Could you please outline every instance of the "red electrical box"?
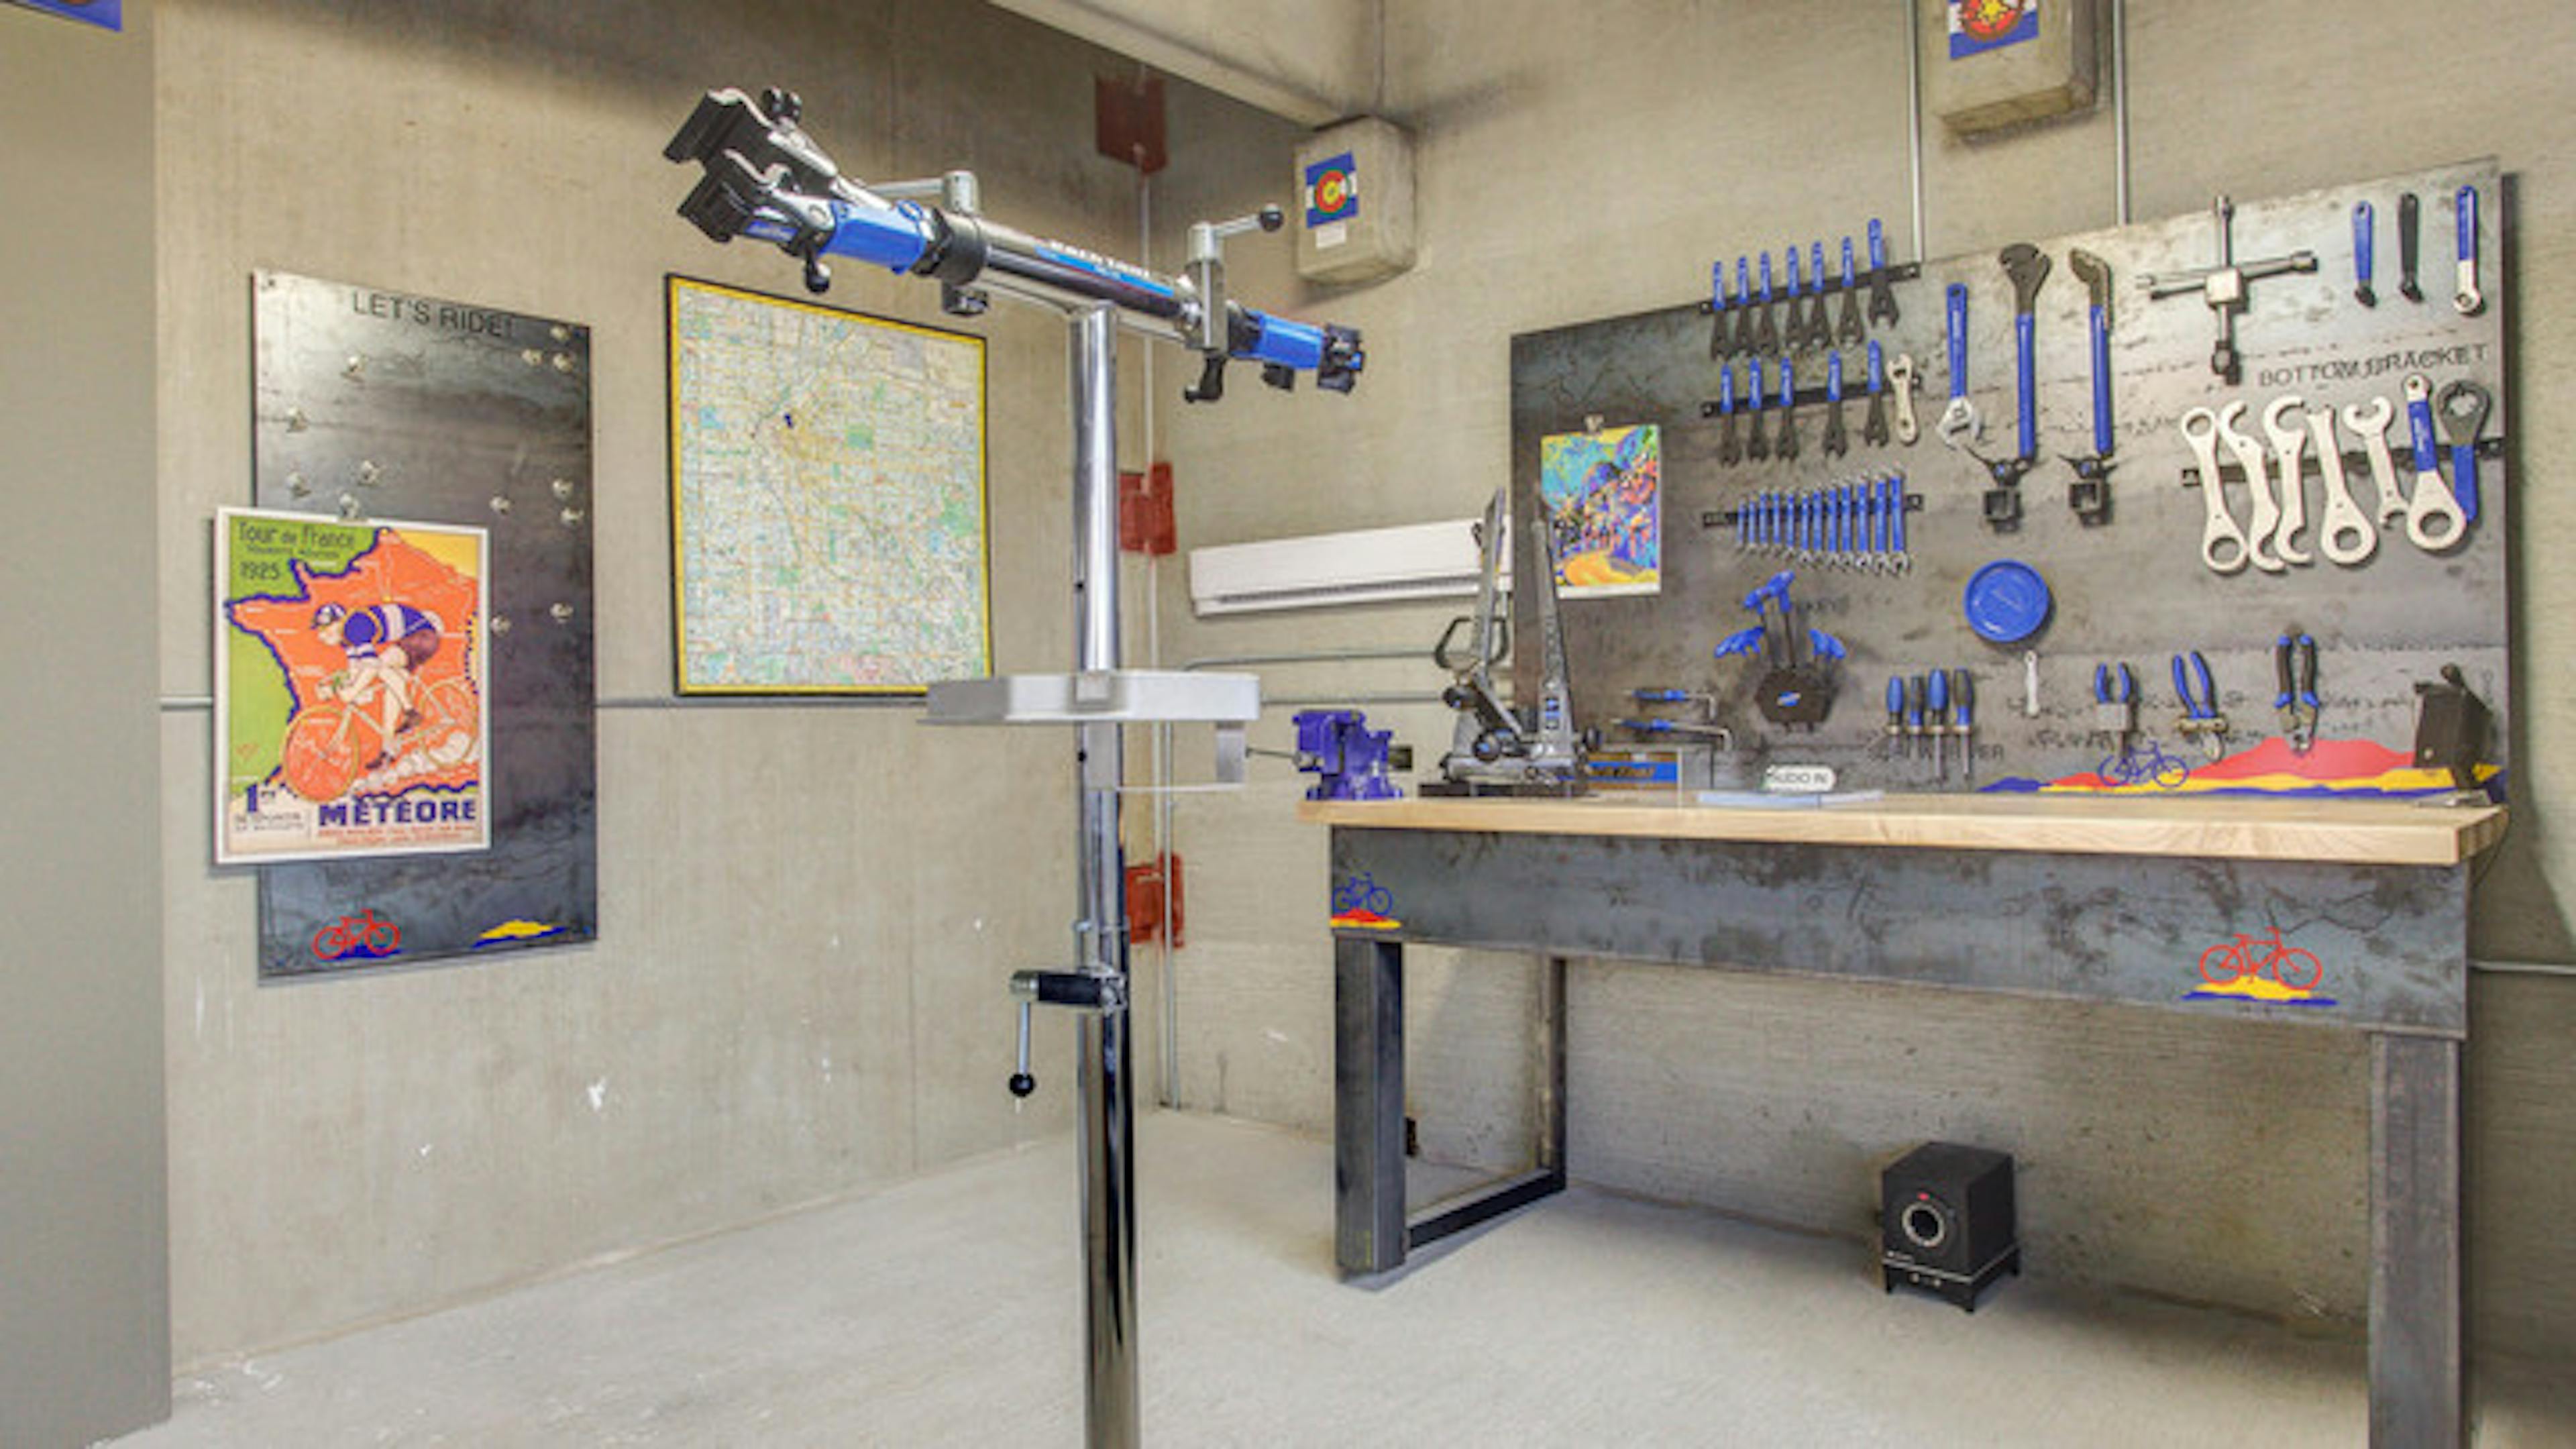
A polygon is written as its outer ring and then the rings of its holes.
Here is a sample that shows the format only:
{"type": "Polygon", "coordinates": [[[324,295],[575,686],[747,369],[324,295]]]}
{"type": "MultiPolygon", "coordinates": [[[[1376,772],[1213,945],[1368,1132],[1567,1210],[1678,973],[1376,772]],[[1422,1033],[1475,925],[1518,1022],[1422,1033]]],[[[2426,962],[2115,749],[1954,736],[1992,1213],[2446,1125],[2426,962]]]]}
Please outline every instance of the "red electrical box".
{"type": "Polygon", "coordinates": [[[1164,884],[1167,874],[1170,888],[1170,943],[1175,950],[1184,946],[1184,881],[1181,857],[1166,854],[1147,864],[1130,864],[1126,869],[1127,902],[1131,943],[1142,943],[1157,940],[1164,924],[1164,884]]]}
{"type": "Polygon", "coordinates": [[[1120,546],[1123,551],[1151,556],[1171,555],[1176,549],[1172,472],[1168,462],[1155,462],[1146,473],[1121,472],[1119,487],[1120,546]]]}

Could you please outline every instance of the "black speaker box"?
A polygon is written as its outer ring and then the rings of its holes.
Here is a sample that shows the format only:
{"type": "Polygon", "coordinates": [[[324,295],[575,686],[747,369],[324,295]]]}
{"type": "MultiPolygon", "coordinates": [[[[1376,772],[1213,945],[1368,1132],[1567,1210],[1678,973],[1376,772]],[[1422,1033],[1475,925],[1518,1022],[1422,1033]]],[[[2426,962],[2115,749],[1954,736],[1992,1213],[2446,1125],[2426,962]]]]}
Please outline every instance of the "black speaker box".
{"type": "Polygon", "coordinates": [[[1973,1312],[1980,1291],[2008,1271],[2018,1276],[2020,1263],[2015,1221],[2013,1160],[2009,1154],[1971,1146],[1934,1142],[1914,1149],[1882,1173],[1882,1265],[1884,1290],[1891,1292],[1900,1284],[1925,1290],[1973,1312]]]}

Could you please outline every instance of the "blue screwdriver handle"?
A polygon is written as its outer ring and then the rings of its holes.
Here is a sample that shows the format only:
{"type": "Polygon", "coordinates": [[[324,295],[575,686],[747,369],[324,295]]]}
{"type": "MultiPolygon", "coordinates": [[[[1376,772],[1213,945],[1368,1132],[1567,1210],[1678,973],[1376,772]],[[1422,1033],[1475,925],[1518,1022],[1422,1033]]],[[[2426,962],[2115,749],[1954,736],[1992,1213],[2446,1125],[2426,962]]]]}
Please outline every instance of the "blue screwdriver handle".
{"type": "Polygon", "coordinates": [[[1946,714],[1949,702],[1947,671],[1935,668],[1928,674],[1926,703],[1927,713],[1936,724],[1946,714]]]}
{"type": "MultiPolygon", "coordinates": [[[[2113,446],[2112,430],[2108,319],[2102,305],[2092,303],[2087,310],[2091,356],[2092,411],[2096,458],[2108,458],[2113,446]]],[[[2031,451],[2025,441],[2025,457],[2031,451]]],[[[2023,319],[2022,325],[2027,328],[2029,319],[2023,319]]]]}
{"type": "Polygon", "coordinates": [[[1900,718],[1904,712],[1905,698],[1905,688],[1903,675],[1890,675],[1885,695],[1886,709],[1892,722],[1900,718]]]}
{"type": "Polygon", "coordinates": [[[1748,258],[1740,256],[1736,259],[1734,288],[1737,298],[1737,305],[1748,305],[1753,301],[1748,279],[1748,258]]]}
{"type": "Polygon", "coordinates": [[[2035,315],[2020,312],[2016,317],[2016,371],[2018,406],[2019,457],[2026,460],[2036,457],[2035,315]]]}
{"type": "Polygon", "coordinates": [[[1964,667],[1954,670],[1952,687],[1954,724],[1964,733],[1973,723],[1973,688],[1972,677],[1964,667]]]}
{"type": "Polygon", "coordinates": [[[1966,396],[1968,355],[1967,326],[1968,289],[1964,283],[1951,283],[1946,290],[1947,332],[1947,347],[1950,376],[1950,398],[1957,399],[1966,396]]]}
{"type": "Polygon", "coordinates": [[[1725,264],[1721,259],[1712,263],[1711,271],[1712,281],[1711,308],[1713,312],[1723,312],[1729,309],[1725,264]]]}
{"type": "Polygon", "coordinates": [[[1734,409],[1734,394],[1733,373],[1731,364],[1722,364],[1720,371],[1720,384],[1718,402],[1721,415],[1731,415],[1734,409]]]}
{"type": "Polygon", "coordinates": [[[1853,288],[1857,281],[1854,260],[1854,245],[1852,237],[1846,235],[1841,240],[1841,286],[1847,290],[1853,288]]]}
{"type": "Polygon", "coordinates": [[[1774,301],[1775,297],[1770,253],[1765,251],[1759,254],[1759,269],[1761,284],[1761,295],[1763,303],[1767,305],[1774,301]]]}
{"type": "Polygon", "coordinates": [[[1827,396],[1831,402],[1840,402],[1842,398],[1843,371],[1839,349],[1829,354],[1827,373],[1827,396]]]}
{"type": "Polygon", "coordinates": [[[1810,282],[1809,291],[1813,294],[1821,295],[1825,289],[1826,272],[1824,247],[1820,239],[1810,244],[1810,282]]]}
{"type": "Polygon", "coordinates": [[[2371,292],[2373,284],[2375,240],[2375,213],[2372,203],[2366,200],[2355,203],[2352,215],[2354,267],[2357,287],[2366,294],[2371,292]]]}
{"type": "Polygon", "coordinates": [[[1883,356],[1881,343],[1876,339],[1871,339],[1867,345],[1867,366],[1868,374],[1867,391],[1874,396],[1883,390],[1883,356]]]}

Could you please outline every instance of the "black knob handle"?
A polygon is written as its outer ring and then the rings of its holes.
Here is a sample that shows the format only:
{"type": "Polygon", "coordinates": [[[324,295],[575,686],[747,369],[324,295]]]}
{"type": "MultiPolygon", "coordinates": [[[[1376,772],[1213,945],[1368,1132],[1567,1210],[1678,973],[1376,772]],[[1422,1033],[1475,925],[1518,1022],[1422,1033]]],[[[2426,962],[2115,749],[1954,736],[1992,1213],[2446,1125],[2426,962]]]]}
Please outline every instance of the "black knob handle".
{"type": "Polygon", "coordinates": [[[1033,1076],[1027,1073],[1015,1073],[1009,1078],[1008,1085],[1010,1093],[1017,1098],[1026,1098],[1034,1092],[1036,1084],[1033,1076]]]}

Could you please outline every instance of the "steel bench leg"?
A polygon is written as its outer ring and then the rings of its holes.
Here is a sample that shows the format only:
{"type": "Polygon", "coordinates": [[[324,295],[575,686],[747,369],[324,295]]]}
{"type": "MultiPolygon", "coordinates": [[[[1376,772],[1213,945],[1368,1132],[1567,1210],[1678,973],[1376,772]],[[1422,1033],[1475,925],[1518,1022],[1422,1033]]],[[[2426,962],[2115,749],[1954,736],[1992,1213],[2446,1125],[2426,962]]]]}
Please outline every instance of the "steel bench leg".
{"type": "Polygon", "coordinates": [[[2461,1043],[2438,1037],[2376,1033],[2372,1034],[2371,1277],[2369,1300],[2370,1443],[2383,1449],[2456,1449],[2463,1438],[2460,1189],[2461,1043]]]}

